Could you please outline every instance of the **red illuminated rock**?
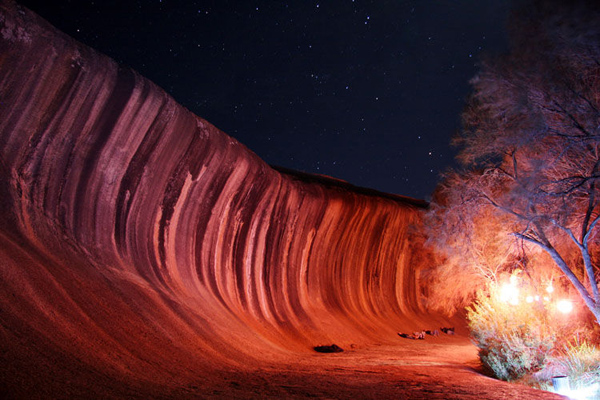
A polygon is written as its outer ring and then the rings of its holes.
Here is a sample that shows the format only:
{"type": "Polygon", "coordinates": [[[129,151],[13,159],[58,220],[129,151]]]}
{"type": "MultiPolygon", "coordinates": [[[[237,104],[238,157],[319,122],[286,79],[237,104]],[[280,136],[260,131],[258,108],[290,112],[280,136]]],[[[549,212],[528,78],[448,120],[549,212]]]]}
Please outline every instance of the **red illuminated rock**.
{"type": "Polygon", "coordinates": [[[314,354],[314,345],[334,342],[347,349],[353,344],[394,342],[399,325],[407,330],[423,328],[418,286],[419,240],[411,240],[413,224],[419,225],[424,202],[360,189],[331,179],[272,169],[240,143],[176,103],[169,95],[140,75],[60,33],[36,15],[8,0],[0,2],[0,293],[0,390],[16,397],[183,397],[201,392],[208,397],[220,393],[202,392],[209,384],[249,370],[285,363],[299,354],[314,354]]]}

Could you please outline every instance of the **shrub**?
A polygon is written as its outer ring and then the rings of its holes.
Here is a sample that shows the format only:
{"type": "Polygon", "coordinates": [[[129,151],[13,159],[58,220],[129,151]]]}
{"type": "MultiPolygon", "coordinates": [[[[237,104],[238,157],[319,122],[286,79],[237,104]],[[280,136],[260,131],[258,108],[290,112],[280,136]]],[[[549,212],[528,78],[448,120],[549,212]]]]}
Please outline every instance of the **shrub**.
{"type": "Polygon", "coordinates": [[[490,285],[488,292],[479,292],[475,303],[467,309],[467,316],[472,338],[479,349],[479,356],[483,365],[493,373],[497,378],[509,381],[518,379],[529,373],[535,372],[543,368],[547,361],[547,355],[554,346],[555,336],[548,324],[548,312],[542,303],[511,302],[506,299],[496,285],[490,285]]]}
{"type": "Polygon", "coordinates": [[[565,345],[551,358],[551,362],[558,372],[569,377],[571,388],[576,390],[579,389],[600,385],[600,352],[598,348],[584,340],[577,339],[572,342],[565,345]]]}

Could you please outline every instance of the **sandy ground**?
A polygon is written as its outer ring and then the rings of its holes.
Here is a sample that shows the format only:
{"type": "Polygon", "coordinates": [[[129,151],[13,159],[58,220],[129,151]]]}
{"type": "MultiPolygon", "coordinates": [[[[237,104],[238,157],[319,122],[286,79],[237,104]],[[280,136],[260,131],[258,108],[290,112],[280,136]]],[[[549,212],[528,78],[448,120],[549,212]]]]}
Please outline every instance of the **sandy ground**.
{"type": "MultiPolygon", "coordinates": [[[[206,387],[202,396],[220,398],[281,398],[356,399],[558,399],[565,398],[555,394],[497,380],[482,374],[477,356],[476,349],[464,335],[435,338],[429,337],[424,341],[400,339],[397,345],[374,345],[360,348],[348,349],[342,353],[312,355],[290,359],[288,364],[259,369],[246,373],[233,373],[222,382],[222,386],[210,389],[206,387]]],[[[195,389],[190,388],[191,395],[195,389]]]]}
{"type": "Polygon", "coordinates": [[[349,348],[341,353],[323,354],[315,352],[302,354],[294,353],[274,363],[250,366],[241,369],[204,371],[193,381],[165,383],[140,382],[135,379],[127,380],[111,379],[103,373],[85,368],[64,369],[65,365],[56,355],[47,360],[45,373],[36,363],[28,365],[32,360],[21,360],[18,372],[1,369],[0,399],[89,399],[93,398],[112,399],[386,399],[474,399],[482,400],[503,399],[566,399],[559,395],[497,380],[484,375],[481,371],[476,349],[464,334],[423,340],[398,339],[397,344],[376,344],[349,348]],[[34,376],[26,372],[38,370],[34,376]],[[10,383],[5,379],[10,375],[10,383]]]}

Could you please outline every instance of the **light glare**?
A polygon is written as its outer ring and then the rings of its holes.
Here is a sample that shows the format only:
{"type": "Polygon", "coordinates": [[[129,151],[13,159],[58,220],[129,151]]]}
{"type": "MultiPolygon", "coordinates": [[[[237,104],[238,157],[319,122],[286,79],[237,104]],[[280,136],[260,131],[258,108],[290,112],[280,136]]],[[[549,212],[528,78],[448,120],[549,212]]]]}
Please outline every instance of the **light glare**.
{"type": "Polygon", "coordinates": [[[512,305],[517,305],[519,302],[518,298],[519,294],[519,292],[518,288],[511,283],[512,284],[504,284],[501,289],[500,296],[500,297],[503,302],[507,302],[512,305]]]}
{"type": "Polygon", "coordinates": [[[557,307],[558,311],[565,314],[570,313],[573,309],[573,305],[571,301],[569,300],[559,300],[561,301],[557,302],[557,307]]]}

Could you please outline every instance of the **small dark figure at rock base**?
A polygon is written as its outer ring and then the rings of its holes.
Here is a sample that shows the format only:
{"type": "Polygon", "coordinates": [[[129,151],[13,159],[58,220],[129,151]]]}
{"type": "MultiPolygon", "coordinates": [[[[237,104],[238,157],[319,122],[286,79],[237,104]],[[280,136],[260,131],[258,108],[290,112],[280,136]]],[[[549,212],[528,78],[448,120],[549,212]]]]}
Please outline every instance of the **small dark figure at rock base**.
{"type": "MultiPolygon", "coordinates": [[[[424,340],[426,335],[430,335],[434,337],[439,337],[440,331],[436,329],[434,330],[424,330],[412,333],[413,334],[402,333],[398,333],[399,336],[405,338],[409,339],[413,339],[424,340]]],[[[439,329],[445,333],[449,335],[454,335],[454,328],[449,328],[443,327],[439,329]]]]}
{"type": "Polygon", "coordinates": [[[425,330],[418,332],[414,332],[413,334],[399,333],[398,334],[400,337],[417,340],[423,340],[425,339],[426,331],[425,330]]]}
{"type": "Polygon", "coordinates": [[[333,345],[318,346],[314,347],[314,350],[321,353],[337,353],[345,351],[340,347],[335,344],[331,344],[333,345]]]}

